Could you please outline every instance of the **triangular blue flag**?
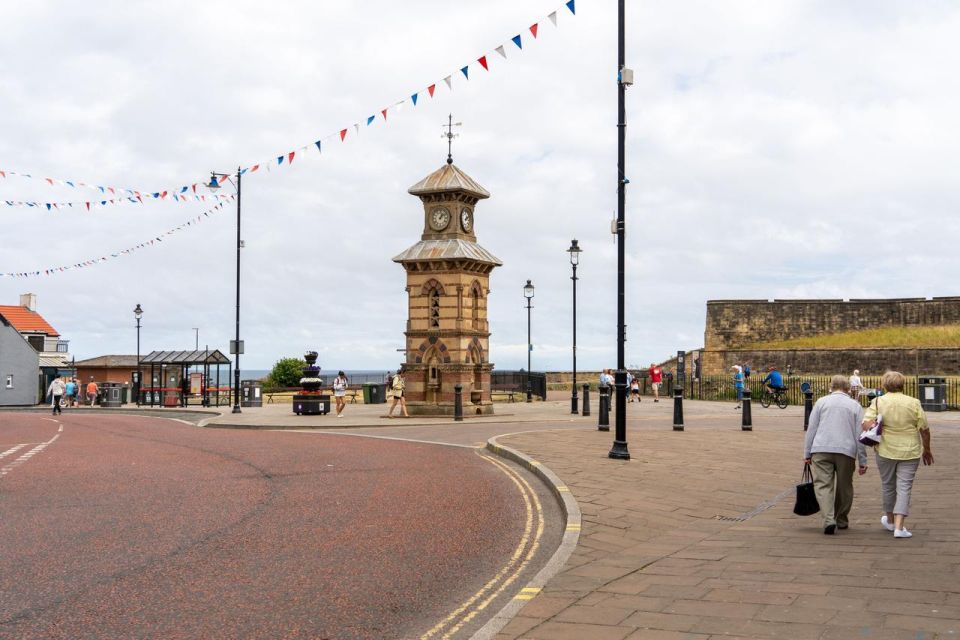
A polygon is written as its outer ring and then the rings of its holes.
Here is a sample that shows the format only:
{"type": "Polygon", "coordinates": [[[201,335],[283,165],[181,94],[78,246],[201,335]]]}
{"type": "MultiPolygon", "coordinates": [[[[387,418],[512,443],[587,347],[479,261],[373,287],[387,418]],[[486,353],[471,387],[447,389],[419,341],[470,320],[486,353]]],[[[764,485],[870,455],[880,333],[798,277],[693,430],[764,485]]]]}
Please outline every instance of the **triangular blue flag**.
{"type": "Polygon", "coordinates": [[[411,100],[414,106],[416,106],[418,97],[418,94],[416,93],[411,96],[411,100]]]}
{"type": "Polygon", "coordinates": [[[567,8],[571,11],[571,13],[575,15],[575,0],[569,0],[566,4],[567,8]]]}
{"type": "Polygon", "coordinates": [[[156,192],[152,194],[152,197],[157,198],[161,197],[159,192],[156,192]]]}
{"type": "Polygon", "coordinates": [[[189,187],[187,186],[183,186],[181,189],[180,193],[183,193],[187,191],[189,187]]]}
{"type": "Polygon", "coordinates": [[[375,117],[375,116],[372,115],[367,118],[367,126],[368,126],[374,121],[375,117]]]}
{"type": "Polygon", "coordinates": [[[518,48],[522,49],[522,40],[520,35],[518,34],[511,39],[518,48]]]}
{"type": "Polygon", "coordinates": [[[70,186],[75,188],[75,187],[74,183],[70,181],[66,181],[66,185],[67,184],[70,186]]]}
{"type": "Polygon", "coordinates": [[[282,155],[277,157],[278,163],[278,165],[281,165],[283,162],[284,156],[282,155]]]}
{"type": "Polygon", "coordinates": [[[461,68],[461,71],[464,75],[466,79],[469,79],[468,70],[469,70],[468,66],[464,66],[466,67],[461,68]]]}
{"type": "Polygon", "coordinates": [[[50,203],[46,203],[46,207],[48,210],[48,212],[51,208],[51,204],[50,203]]]}
{"type": "Polygon", "coordinates": [[[314,143],[316,146],[318,150],[318,152],[322,152],[321,145],[321,140],[319,140],[314,143]]]}
{"type": "Polygon", "coordinates": [[[240,170],[240,175],[244,175],[248,170],[247,168],[244,168],[240,170]]]}
{"type": "Polygon", "coordinates": [[[100,186],[97,187],[99,188],[102,193],[106,191],[105,190],[104,187],[100,186]]]}

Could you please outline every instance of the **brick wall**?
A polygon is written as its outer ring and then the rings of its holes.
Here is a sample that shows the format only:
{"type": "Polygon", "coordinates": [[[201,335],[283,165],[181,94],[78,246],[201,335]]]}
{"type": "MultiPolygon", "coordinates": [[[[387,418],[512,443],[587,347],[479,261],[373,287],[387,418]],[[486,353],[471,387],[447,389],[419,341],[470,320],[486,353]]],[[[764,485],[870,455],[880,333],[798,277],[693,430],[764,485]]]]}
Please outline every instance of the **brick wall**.
{"type": "Polygon", "coordinates": [[[716,300],[707,302],[706,324],[704,341],[705,349],[712,350],[742,348],[746,344],[892,326],[917,326],[955,324],[960,323],[960,297],[857,300],[716,300]]]}
{"type": "Polygon", "coordinates": [[[760,350],[727,349],[703,351],[703,375],[715,375],[728,373],[733,364],[750,364],[753,371],[759,375],[770,365],[776,365],[782,372],[786,372],[788,364],[793,373],[826,374],[839,373],[848,375],[855,369],[859,369],[861,375],[880,375],[888,369],[896,370],[908,375],[960,375],[960,350],[937,348],[903,349],[892,348],[873,348],[869,349],[794,349],[760,350]]]}

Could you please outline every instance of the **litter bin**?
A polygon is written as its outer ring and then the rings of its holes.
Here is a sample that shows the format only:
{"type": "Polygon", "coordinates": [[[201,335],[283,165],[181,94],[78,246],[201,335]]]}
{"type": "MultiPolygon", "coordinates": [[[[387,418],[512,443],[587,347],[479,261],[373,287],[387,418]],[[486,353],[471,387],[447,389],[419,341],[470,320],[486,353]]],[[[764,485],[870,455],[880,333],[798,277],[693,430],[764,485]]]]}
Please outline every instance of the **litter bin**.
{"type": "Polygon", "coordinates": [[[262,407],[262,382],[258,380],[245,380],[241,382],[241,407],[262,407]]]}
{"type": "Polygon", "coordinates": [[[922,407],[925,411],[933,411],[938,412],[946,410],[946,378],[942,377],[921,377],[919,380],[918,390],[922,407]]]}
{"type": "Polygon", "coordinates": [[[118,383],[103,382],[100,386],[100,407],[122,407],[122,386],[118,383]]]}
{"type": "Polygon", "coordinates": [[[381,404],[386,402],[386,383],[364,383],[364,404],[381,404]]]}

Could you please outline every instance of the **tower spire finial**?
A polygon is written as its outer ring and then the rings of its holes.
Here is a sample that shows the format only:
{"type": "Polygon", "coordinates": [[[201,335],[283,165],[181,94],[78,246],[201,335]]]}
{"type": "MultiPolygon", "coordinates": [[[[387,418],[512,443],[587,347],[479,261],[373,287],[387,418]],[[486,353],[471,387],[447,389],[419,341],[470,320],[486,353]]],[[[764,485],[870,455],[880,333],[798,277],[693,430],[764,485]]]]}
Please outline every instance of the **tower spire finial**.
{"type": "Polygon", "coordinates": [[[446,138],[448,142],[448,153],[447,164],[453,164],[452,153],[452,140],[460,134],[452,134],[453,127],[458,126],[456,127],[462,126],[462,122],[454,123],[452,119],[452,112],[448,117],[448,123],[442,126],[448,130],[441,136],[446,138]]]}

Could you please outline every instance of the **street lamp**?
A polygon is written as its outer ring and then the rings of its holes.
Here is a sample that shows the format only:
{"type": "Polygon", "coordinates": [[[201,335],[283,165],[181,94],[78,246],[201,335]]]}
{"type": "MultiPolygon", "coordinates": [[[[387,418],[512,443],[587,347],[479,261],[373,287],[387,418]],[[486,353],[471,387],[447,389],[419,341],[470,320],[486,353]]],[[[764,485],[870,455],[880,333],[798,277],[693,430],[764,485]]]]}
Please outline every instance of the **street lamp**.
{"type": "Polygon", "coordinates": [[[630,455],[626,439],[626,400],[627,394],[626,383],[625,356],[626,327],[625,322],[625,187],[629,182],[625,173],[626,122],[625,95],[626,87],[633,83],[633,71],[625,67],[625,0],[618,0],[618,146],[617,189],[618,210],[616,227],[618,256],[618,295],[617,300],[618,322],[617,351],[617,370],[615,376],[616,399],[615,412],[615,440],[608,455],[611,459],[630,460],[630,455]]]}
{"type": "Polygon", "coordinates": [[[197,351],[200,349],[198,348],[199,342],[198,338],[199,336],[199,328],[192,328],[195,332],[195,350],[197,351]]]}
{"type": "Polygon", "coordinates": [[[573,379],[571,401],[571,414],[578,414],[578,408],[576,356],[576,284],[578,279],[576,273],[581,250],[576,239],[572,239],[570,248],[567,251],[569,254],[573,274],[571,279],[573,284],[572,289],[573,295],[572,299],[573,305],[573,337],[572,350],[573,372],[573,379]]]}
{"type": "Polygon", "coordinates": [[[528,321],[528,348],[527,369],[526,402],[532,402],[532,392],[530,376],[531,366],[531,354],[532,350],[531,333],[531,301],[534,296],[535,289],[529,278],[523,288],[523,294],[527,301],[528,321]]]}
{"type": "Polygon", "coordinates": [[[137,338],[137,377],[136,394],[137,396],[136,403],[138,407],[140,404],[140,399],[142,384],[142,377],[140,365],[140,337],[141,319],[143,312],[141,306],[138,302],[133,312],[136,320],[137,338]]]}
{"type": "MultiPolygon", "coordinates": [[[[243,345],[240,338],[240,251],[242,246],[241,233],[241,179],[243,171],[239,166],[234,178],[236,178],[237,202],[236,277],[236,324],[235,339],[232,343],[230,350],[235,356],[234,405],[231,413],[241,413],[240,402],[240,356],[243,352],[243,345]]],[[[230,174],[211,172],[211,179],[208,188],[214,192],[220,188],[218,178],[230,179],[230,174]]]]}

